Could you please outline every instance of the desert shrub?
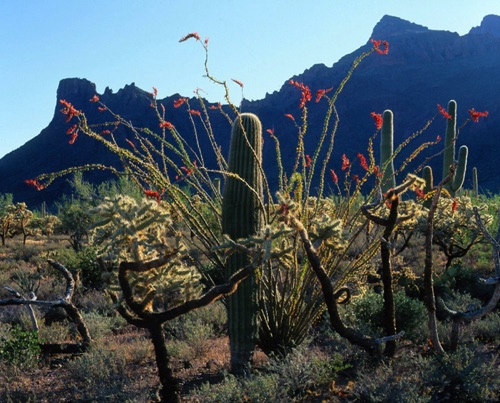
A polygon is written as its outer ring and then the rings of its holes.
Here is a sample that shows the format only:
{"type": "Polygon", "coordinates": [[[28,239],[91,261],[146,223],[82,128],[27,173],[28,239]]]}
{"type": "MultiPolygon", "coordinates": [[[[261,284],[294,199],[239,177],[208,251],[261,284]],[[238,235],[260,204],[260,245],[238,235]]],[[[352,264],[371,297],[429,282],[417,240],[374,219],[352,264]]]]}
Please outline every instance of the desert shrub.
{"type": "Polygon", "coordinates": [[[73,396],[78,397],[82,400],[91,401],[123,401],[128,397],[127,386],[131,381],[125,370],[126,366],[126,361],[123,355],[102,346],[96,343],[90,351],[78,358],[68,363],[67,370],[68,368],[70,379],[74,379],[73,386],[73,396]]]}
{"type": "Polygon", "coordinates": [[[428,378],[425,380],[434,388],[433,401],[446,401],[489,402],[498,401],[500,386],[500,369],[497,356],[486,356],[482,353],[465,348],[460,348],[457,352],[441,356],[437,356],[429,367],[428,378]]]}
{"type": "Polygon", "coordinates": [[[70,336],[70,329],[66,321],[62,323],[58,322],[53,323],[49,326],[46,326],[42,321],[39,325],[39,337],[48,343],[62,343],[66,342],[70,336]]]}
{"type": "Polygon", "coordinates": [[[80,293],[76,296],[75,301],[83,312],[96,312],[104,316],[111,316],[116,315],[116,309],[108,295],[104,292],[95,289],[91,289],[80,293]]]}
{"type": "Polygon", "coordinates": [[[142,365],[148,360],[153,358],[154,353],[151,342],[147,338],[143,337],[136,338],[130,339],[125,343],[120,346],[120,351],[127,360],[128,364],[142,365]]]}
{"type": "Polygon", "coordinates": [[[6,385],[4,390],[0,392],[0,401],[7,403],[34,403],[40,400],[37,397],[35,392],[28,390],[24,387],[11,387],[10,385],[6,385]]]}
{"type": "Polygon", "coordinates": [[[278,375],[274,374],[261,375],[240,379],[231,374],[225,374],[224,380],[220,383],[216,385],[205,383],[200,387],[194,390],[191,395],[194,398],[199,399],[199,401],[224,402],[240,402],[244,401],[259,402],[264,402],[277,401],[277,396],[281,395],[278,387],[278,375]]]}
{"type": "Polygon", "coordinates": [[[225,329],[227,319],[225,307],[220,301],[203,308],[192,311],[165,324],[165,330],[172,340],[168,343],[167,348],[170,354],[174,357],[188,361],[205,356],[211,346],[210,339],[222,335],[225,329]]]}
{"type": "Polygon", "coordinates": [[[315,349],[303,344],[294,350],[284,358],[278,356],[271,358],[268,364],[263,369],[245,378],[237,378],[232,375],[226,375],[222,383],[215,385],[210,385],[206,383],[192,392],[193,396],[203,401],[239,402],[244,401],[259,402],[278,401],[290,401],[299,400],[311,390],[319,386],[328,384],[335,378],[336,374],[350,367],[339,354],[327,356],[315,349]]]}
{"type": "MultiPolygon", "coordinates": [[[[395,292],[396,318],[397,327],[398,331],[405,331],[405,338],[412,340],[418,340],[423,337],[422,328],[426,322],[426,310],[424,304],[418,300],[407,296],[404,291],[395,292]]],[[[361,328],[365,328],[371,335],[380,336],[382,329],[383,305],[383,295],[370,291],[353,301],[352,308],[354,315],[354,319],[361,328]]]]}
{"type": "Polygon", "coordinates": [[[335,373],[342,371],[350,367],[339,354],[334,354],[330,356],[324,356],[315,349],[302,345],[291,352],[292,353],[281,359],[277,357],[271,359],[267,367],[268,370],[279,375],[279,389],[287,392],[288,397],[303,395],[308,389],[316,387],[320,385],[329,383],[334,377],[335,373]]]}
{"type": "Polygon", "coordinates": [[[13,257],[12,257],[14,261],[21,261],[28,262],[41,253],[43,247],[36,245],[24,245],[20,244],[12,249],[13,257]]]}
{"type": "Polygon", "coordinates": [[[484,343],[496,343],[498,346],[500,343],[500,312],[492,312],[472,324],[475,330],[475,335],[476,339],[484,343]]]}
{"type": "Polygon", "coordinates": [[[436,287],[439,291],[439,295],[446,299],[450,294],[453,299],[453,292],[458,292],[471,295],[473,298],[478,299],[486,303],[491,297],[494,286],[484,284],[479,281],[481,274],[477,269],[466,266],[459,262],[457,262],[441,274],[436,280],[436,287]]]}
{"type": "Polygon", "coordinates": [[[74,275],[78,274],[82,285],[87,288],[102,288],[101,271],[97,261],[97,255],[95,249],[91,247],[83,247],[81,250],[77,251],[67,248],[59,249],[51,254],[51,258],[61,263],[71,271],[74,275]]]}
{"type": "Polygon", "coordinates": [[[190,361],[205,356],[210,349],[211,345],[210,339],[214,336],[213,330],[211,326],[198,320],[187,320],[182,322],[181,328],[177,329],[176,336],[174,340],[168,343],[167,349],[172,356],[183,360],[190,361]]]}
{"type": "Polygon", "coordinates": [[[208,327],[209,337],[222,335],[226,325],[227,320],[226,309],[224,305],[220,302],[215,302],[214,304],[192,311],[187,314],[166,323],[165,328],[168,334],[170,334],[173,338],[182,339],[186,337],[188,333],[192,330],[193,326],[199,325],[208,327]]]}
{"type": "Polygon", "coordinates": [[[356,401],[371,403],[372,402],[387,402],[404,403],[409,402],[416,403],[429,401],[429,397],[426,386],[422,382],[421,376],[423,372],[428,364],[428,360],[422,358],[417,355],[408,354],[397,358],[392,365],[382,364],[375,367],[372,365],[366,365],[358,371],[357,378],[352,384],[351,397],[356,401]]]}
{"type": "Polygon", "coordinates": [[[37,332],[23,329],[19,326],[12,327],[8,338],[0,342],[0,360],[4,361],[19,369],[28,368],[37,364],[40,356],[40,341],[37,332]]]}
{"type": "Polygon", "coordinates": [[[472,297],[470,294],[452,290],[443,299],[447,306],[451,309],[457,311],[464,311],[479,309],[482,305],[481,301],[477,299],[472,297]]]}
{"type": "Polygon", "coordinates": [[[104,316],[96,312],[82,312],[83,319],[88,328],[89,332],[93,339],[100,339],[111,334],[118,329],[122,328],[126,325],[126,321],[122,317],[117,315],[111,316],[104,316]]]}

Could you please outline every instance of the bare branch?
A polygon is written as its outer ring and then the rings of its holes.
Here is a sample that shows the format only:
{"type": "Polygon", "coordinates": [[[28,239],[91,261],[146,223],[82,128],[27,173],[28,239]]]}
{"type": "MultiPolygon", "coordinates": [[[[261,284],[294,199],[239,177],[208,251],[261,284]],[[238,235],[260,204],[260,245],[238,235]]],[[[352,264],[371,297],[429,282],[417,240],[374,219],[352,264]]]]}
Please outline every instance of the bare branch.
{"type": "Polygon", "coordinates": [[[68,269],[58,262],[55,261],[51,259],[47,259],[48,262],[52,267],[61,272],[66,280],[67,285],[66,288],[66,292],[64,298],[65,301],[71,301],[75,287],[75,282],[71,273],[68,269]]]}

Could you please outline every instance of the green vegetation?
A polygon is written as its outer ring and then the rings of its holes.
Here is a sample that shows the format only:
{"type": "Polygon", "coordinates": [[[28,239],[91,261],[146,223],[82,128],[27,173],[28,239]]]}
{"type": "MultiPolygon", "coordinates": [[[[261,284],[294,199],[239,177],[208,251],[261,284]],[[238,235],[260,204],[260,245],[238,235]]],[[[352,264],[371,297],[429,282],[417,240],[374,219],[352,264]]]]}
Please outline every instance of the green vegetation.
{"type": "MultiPolygon", "coordinates": [[[[31,212],[23,202],[14,204],[12,195],[0,195],[1,254],[0,271],[0,363],[1,401],[46,400],[49,393],[79,401],[303,401],[494,401],[499,399],[498,330],[500,231],[499,218],[494,216],[499,204],[498,197],[469,196],[462,187],[467,155],[461,150],[458,163],[453,162],[456,138],[456,103],[450,100],[443,180],[434,187],[430,168],[408,173],[409,162],[420,159],[427,164],[424,151],[440,140],[414,144],[435,118],[398,145],[394,144],[393,113],[385,110],[383,117],[375,113],[377,130],[354,160],[343,153],[341,182],[331,166],[337,122],[336,100],[360,62],[373,53],[385,54],[379,41],[373,41],[374,48],[360,55],[336,90],[319,89],[315,95],[326,111],[324,129],[310,143],[307,122],[312,95],[308,85],[291,80],[290,84],[300,92],[299,119],[290,115],[297,133],[296,155],[284,164],[278,131],[267,130],[276,150],[276,172],[264,172],[262,165],[263,132],[258,116],[243,113],[230,101],[227,83],[212,77],[205,63],[207,78],[225,88],[228,107],[208,106],[200,95],[194,108],[186,98],[177,99],[173,106],[193,123],[193,142],[177,131],[153,92],[150,102],[158,117],[159,129],[139,128],[114,113],[96,97],[92,98],[108,115],[114,127],[127,127],[131,140],[124,147],[112,136],[101,136],[101,128],[64,100],[62,112],[75,123],[71,130],[90,137],[112,150],[124,162],[123,171],[110,168],[120,179],[96,187],[84,181],[82,171],[103,166],[76,167],[27,181],[41,189],[57,177],[72,173],[73,194],[61,199],[57,216],[49,216],[44,205],[39,212],[31,212]],[[210,113],[221,113],[233,135],[228,159],[223,155],[210,120],[210,113]],[[208,166],[203,156],[208,152],[216,155],[216,166],[208,166]],[[41,386],[27,392],[23,384],[36,378],[41,386]],[[411,152],[398,166],[394,163],[404,149],[411,152]],[[380,158],[374,154],[374,142],[380,133],[380,158]],[[49,376],[55,368],[65,368],[55,377],[49,376]],[[203,134],[211,147],[201,147],[203,134]],[[271,193],[271,178],[278,191],[271,193]]],[[[200,40],[195,33],[182,38],[200,40]]],[[[208,43],[199,41],[206,53],[208,43]]]]}

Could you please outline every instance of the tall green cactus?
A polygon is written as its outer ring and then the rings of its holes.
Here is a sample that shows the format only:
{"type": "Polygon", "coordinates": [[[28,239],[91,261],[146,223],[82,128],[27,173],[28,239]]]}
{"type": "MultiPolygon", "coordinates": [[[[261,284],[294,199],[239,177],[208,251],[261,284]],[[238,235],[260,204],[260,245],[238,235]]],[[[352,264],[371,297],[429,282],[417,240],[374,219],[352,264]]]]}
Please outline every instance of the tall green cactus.
{"type": "MultiPolygon", "coordinates": [[[[448,104],[448,113],[451,117],[447,122],[447,127],[445,137],[442,178],[444,178],[448,175],[450,167],[455,160],[455,154],[457,134],[456,132],[457,112],[457,102],[451,99],[448,104]]],[[[453,179],[443,186],[453,197],[459,189],[460,190],[463,184],[465,176],[467,162],[468,150],[467,146],[461,146],[459,150],[457,168],[453,179]]]]}
{"type": "MultiPolygon", "coordinates": [[[[427,195],[432,191],[434,187],[433,180],[433,172],[431,167],[429,166],[424,166],[422,176],[425,182],[425,185],[423,190],[425,195],[427,195]]],[[[432,197],[428,196],[427,196],[423,204],[424,206],[425,207],[430,208],[432,204],[432,197]]]]}
{"type": "MultiPolygon", "coordinates": [[[[257,116],[249,113],[243,113],[235,121],[232,128],[228,171],[239,177],[228,176],[223,191],[222,216],[222,231],[232,239],[246,238],[259,232],[264,224],[264,217],[262,209],[263,194],[262,161],[262,126],[257,116]]],[[[257,334],[257,312],[255,278],[252,276],[239,286],[238,291],[228,297],[227,303],[228,311],[228,329],[230,341],[231,361],[231,371],[236,374],[246,374],[252,360],[257,334]]],[[[248,256],[243,253],[235,252],[228,259],[226,263],[226,277],[229,278],[234,272],[250,263],[248,256]]]]}
{"type": "Polygon", "coordinates": [[[477,198],[479,194],[479,188],[478,177],[477,168],[475,167],[473,167],[472,172],[473,194],[477,198]]]}
{"type": "Polygon", "coordinates": [[[394,138],[393,115],[392,110],[386,110],[383,114],[383,122],[381,130],[381,141],[380,145],[381,167],[383,170],[382,185],[382,189],[385,194],[390,189],[397,187],[394,172],[393,150],[394,146],[394,138]]]}

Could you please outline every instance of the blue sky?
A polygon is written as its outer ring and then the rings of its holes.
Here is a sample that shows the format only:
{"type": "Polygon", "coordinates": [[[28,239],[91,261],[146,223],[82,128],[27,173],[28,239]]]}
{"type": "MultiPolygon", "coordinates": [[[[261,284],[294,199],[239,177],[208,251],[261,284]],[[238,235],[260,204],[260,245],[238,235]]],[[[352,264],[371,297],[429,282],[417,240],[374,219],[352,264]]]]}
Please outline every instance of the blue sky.
{"type": "MultiPolygon", "coordinates": [[[[131,82],[146,90],[157,86],[160,98],[177,93],[188,96],[198,87],[205,90],[210,101],[222,101],[221,93],[202,77],[204,56],[201,46],[194,42],[178,43],[181,36],[194,31],[210,40],[210,66],[212,74],[223,80],[238,79],[245,84],[244,92],[246,99],[259,99],[279,88],[290,77],[317,63],[330,66],[342,56],[355,50],[369,40],[373,27],[387,13],[436,30],[445,30],[466,34],[488,14],[500,14],[500,0],[386,0],[382,1],[352,0],[254,0],[250,1],[228,0],[201,1],[191,0],[0,0],[0,158],[37,135],[51,121],[56,105],[56,91],[60,79],[71,77],[85,78],[95,83],[100,94],[108,86],[115,92],[131,82]]],[[[233,99],[239,95],[239,89],[234,87],[233,99]]]]}

